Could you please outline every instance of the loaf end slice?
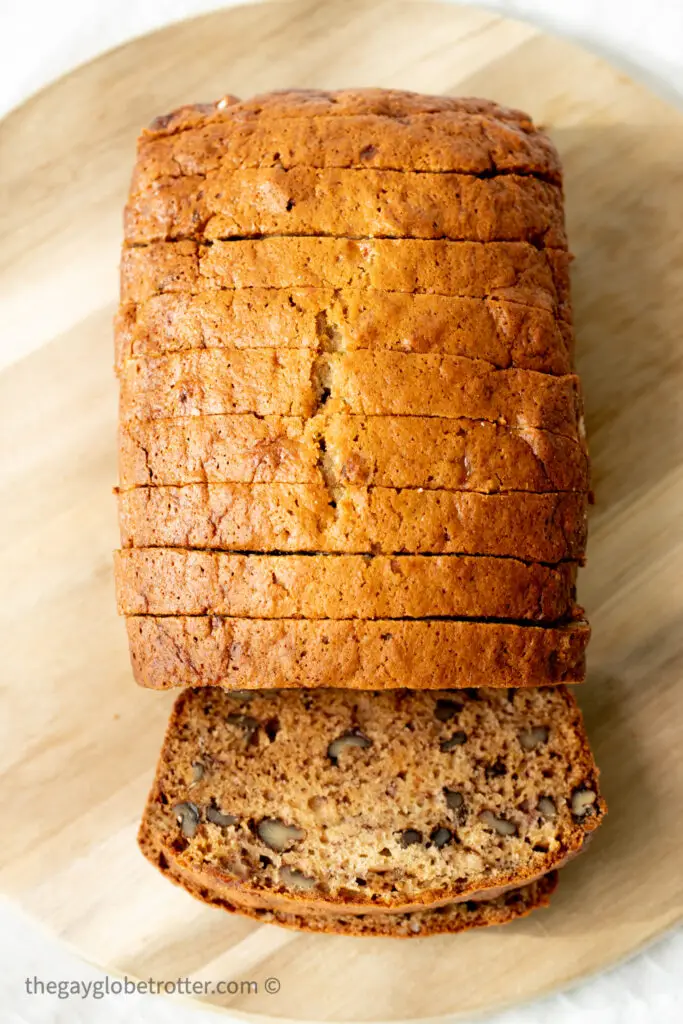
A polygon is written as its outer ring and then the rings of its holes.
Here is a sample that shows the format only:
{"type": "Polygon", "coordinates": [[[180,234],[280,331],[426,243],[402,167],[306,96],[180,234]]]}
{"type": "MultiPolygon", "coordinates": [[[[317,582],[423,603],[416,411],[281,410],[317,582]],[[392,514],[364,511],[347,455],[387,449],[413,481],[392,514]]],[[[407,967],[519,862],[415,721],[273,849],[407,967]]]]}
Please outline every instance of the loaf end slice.
{"type": "Polygon", "coordinates": [[[164,853],[158,848],[155,833],[143,823],[138,836],[139,846],[146,858],[170,881],[198,900],[213,908],[248,917],[259,923],[270,923],[297,931],[343,935],[351,937],[424,938],[441,934],[454,934],[477,928],[507,924],[527,916],[536,909],[546,908],[557,886],[557,872],[552,872],[535,882],[507,892],[493,900],[460,902],[429,910],[402,913],[376,913],[360,915],[346,915],[323,912],[287,912],[241,904],[232,891],[224,895],[219,884],[213,886],[194,879],[191,873],[169,863],[164,853]]]}
{"type": "Polygon", "coordinates": [[[563,686],[557,689],[366,693],[339,691],[230,694],[218,689],[185,691],[176,702],[142,825],[141,838],[176,873],[242,907],[294,914],[326,911],[345,915],[419,911],[474,899],[496,899],[507,890],[534,882],[579,852],[606,812],[578,706],[563,686]]]}

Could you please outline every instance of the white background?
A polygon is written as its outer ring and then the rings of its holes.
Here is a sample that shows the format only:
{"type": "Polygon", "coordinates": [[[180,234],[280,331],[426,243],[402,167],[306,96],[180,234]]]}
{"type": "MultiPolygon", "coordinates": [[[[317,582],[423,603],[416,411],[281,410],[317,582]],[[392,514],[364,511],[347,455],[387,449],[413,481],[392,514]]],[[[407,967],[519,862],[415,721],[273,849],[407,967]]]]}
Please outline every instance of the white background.
{"type": "MultiPolygon", "coordinates": [[[[109,48],[166,23],[226,5],[207,0],[0,0],[0,116],[61,74],[109,48]]],[[[98,1001],[60,1001],[51,996],[27,998],[24,989],[24,977],[92,979],[100,976],[8,905],[0,902],[0,1024],[138,1024],[210,1024],[226,1018],[172,1000],[153,997],[121,997],[98,1001]]],[[[492,0],[482,6],[527,19],[592,47],[668,96],[683,102],[683,0],[492,0]]],[[[683,931],[677,931],[627,963],[576,988],[536,1004],[490,1018],[496,1024],[665,1024],[683,1022],[683,931]]],[[[0,339],[0,365],[12,361],[11,337],[0,339]]]]}

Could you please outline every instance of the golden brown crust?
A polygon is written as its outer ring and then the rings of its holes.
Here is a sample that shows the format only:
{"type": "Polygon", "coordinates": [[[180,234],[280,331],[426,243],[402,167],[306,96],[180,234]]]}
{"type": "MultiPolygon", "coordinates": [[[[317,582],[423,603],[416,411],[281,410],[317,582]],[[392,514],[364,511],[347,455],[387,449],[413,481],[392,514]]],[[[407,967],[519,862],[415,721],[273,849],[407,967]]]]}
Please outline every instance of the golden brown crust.
{"type": "Polygon", "coordinates": [[[210,416],[225,413],[254,413],[258,415],[300,416],[309,417],[316,411],[317,399],[312,377],[316,355],[309,350],[237,350],[229,353],[218,350],[201,350],[164,356],[148,360],[129,360],[121,372],[120,405],[120,421],[190,416],[210,416]]]}
{"type": "Polygon", "coordinates": [[[331,480],[353,485],[479,491],[488,493],[521,490],[539,493],[550,491],[588,491],[589,467],[585,445],[560,435],[534,429],[519,429],[481,421],[410,417],[368,417],[324,414],[313,418],[243,415],[191,417],[143,422],[129,420],[121,423],[119,434],[119,476],[121,488],[198,483],[310,483],[320,485],[331,480]]]}
{"type": "Polygon", "coordinates": [[[366,416],[418,416],[481,420],[550,431],[579,441],[582,430],[582,399],[579,380],[575,375],[557,377],[525,370],[498,370],[485,361],[445,355],[391,352],[362,352],[314,354],[311,350],[201,350],[126,362],[121,375],[120,415],[122,420],[222,415],[236,413],[309,417],[318,410],[366,416]]]}
{"type": "Polygon", "coordinates": [[[183,889],[197,900],[217,909],[246,916],[260,923],[270,923],[299,931],[363,937],[414,938],[443,934],[454,934],[480,927],[503,925],[526,916],[535,910],[547,907],[557,886],[557,872],[552,872],[530,885],[511,890],[492,901],[466,901],[434,909],[401,914],[395,913],[364,915],[340,915],[313,912],[301,913],[272,910],[245,905],[239,901],[239,894],[225,890],[216,882],[212,887],[194,878],[192,873],[168,861],[166,855],[157,847],[153,831],[143,822],[138,833],[138,843],[143,854],[169,881],[183,889]]]}
{"type": "Polygon", "coordinates": [[[119,372],[127,358],[154,356],[195,349],[307,348],[317,350],[396,350],[404,352],[430,352],[484,359],[501,368],[521,368],[559,375],[572,371],[572,330],[548,311],[505,301],[373,291],[302,288],[289,290],[259,289],[202,291],[198,294],[171,292],[153,296],[141,305],[122,304],[115,322],[116,367],[119,372]]]}
{"type": "Polygon", "coordinates": [[[518,172],[561,182],[561,168],[558,153],[547,135],[536,129],[528,115],[486,101],[440,97],[425,98],[376,90],[342,94],[282,93],[242,103],[231,96],[218,103],[187,106],[157,119],[139,140],[133,191],[140,190],[162,175],[205,174],[216,168],[312,166],[316,167],[408,169],[488,174],[518,172]]]}
{"type": "Polygon", "coordinates": [[[126,615],[215,615],[264,619],[350,619],[454,617],[556,622],[573,614],[576,570],[575,562],[551,567],[512,559],[458,556],[269,555],[250,555],[154,548],[116,551],[114,566],[119,614],[126,615]]]}
{"type": "Polygon", "coordinates": [[[281,289],[300,287],[327,288],[368,288],[392,292],[422,293],[507,300],[545,309],[570,323],[569,256],[565,250],[538,249],[526,242],[495,242],[489,243],[386,239],[361,240],[306,237],[272,238],[218,241],[209,246],[189,241],[152,243],[148,246],[124,247],[121,266],[121,301],[142,302],[161,292],[199,292],[208,289],[270,288],[281,289]]]}
{"type": "Polygon", "coordinates": [[[494,494],[347,486],[333,500],[326,487],[313,485],[259,484],[192,485],[181,487],[140,488],[118,493],[122,547],[183,547],[262,552],[419,553],[448,553],[505,555],[529,561],[552,562],[583,559],[586,535],[586,496],[582,494],[494,494]]]}
{"type": "Polygon", "coordinates": [[[150,187],[129,197],[124,219],[124,238],[130,244],[189,239],[199,241],[276,235],[299,235],[468,240],[478,241],[523,240],[541,246],[567,248],[561,188],[529,176],[507,175],[482,179],[467,175],[419,172],[296,167],[288,171],[282,168],[244,169],[178,177],[162,176],[150,187]]]}
{"type": "Polygon", "coordinates": [[[370,87],[333,90],[324,90],[305,88],[289,88],[267,92],[243,100],[229,93],[217,101],[184,106],[167,115],[156,118],[142,135],[165,135],[182,130],[189,125],[203,124],[211,121],[258,120],[262,118],[315,118],[323,116],[334,117],[367,114],[395,118],[424,113],[442,113],[480,115],[516,125],[527,131],[535,131],[531,117],[522,111],[483,98],[421,94],[413,91],[370,87]]]}
{"type": "MultiPolygon", "coordinates": [[[[348,900],[339,897],[322,900],[307,897],[305,893],[294,891],[282,893],[249,886],[228,879],[223,871],[210,867],[194,873],[188,859],[181,857],[171,859],[174,867],[186,877],[192,875],[195,882],[221,892],[240,907],[255,910],[269,910],[276,913],[297,913],[319,917],[334,915],[343,910],[350,921],[358,917],[371,920],[386,913],[416,914],[436,911],[440,908],[449,908],[473,902],[495,900],[516,889],[522,884],[535,884],[546,876],[541,874],[528,877],[522,872],[519,880],[508,885],[496,885],[476,893],[470,893],[470,899],[463,898],[452,901],[448,898],[424,899],[418,898],[394,911],[386,910],[384,904],[375,907],[364,901],[348,900]]],[[[581,851],[574,851],[556,866],[561,868],[581,851]]]]}
{"type": "Polygon", "coordinates": [[[457,620],[318,620],[294,619],[260,620],[211,616],[142,616],[126,618],[134,676],[140,685],[155,689],[178,687],[218,686],[230,689],[307,688],[342,687],[348,689],[431,689],[481,687],[530,687],[582,682],[585,676],[585,650],[590,634],[587,623],[579,621],[558,627],[457,620]]]}
{"type": "Polygon", "coordinates": [[[415,911],[473,899],[491,899],[560,867],[583,849],[606,812],[596,768],[576,701],[564,686],[529,690],[407,691],[352,693],[346,690],[231,692],[214,688],[186,690],[176,701],[141,827],[167,861],[243,907],[266,907],[292,913],[374,914],[415,911]],[[352,737],[363,742],[341,748],[336,740],[352,737]]]}
{"type": "Polygon", "coordinates": [[[497,123],[479,115],[445,115],[415,113],[399,120],[371,114],[349,115],[344,117],[290,118],[277,122],[270,119],[190,125],[170,136],[141,136],[131,187],[132,193],[141,192],[163,176],[200,175],[243,168],[345,168],[471,174],[486,177],[498,174],[532,175],[561,186],[562,175],[558,154],[549,138],[540,132],[526,132],[511,124],[497,123]]]}

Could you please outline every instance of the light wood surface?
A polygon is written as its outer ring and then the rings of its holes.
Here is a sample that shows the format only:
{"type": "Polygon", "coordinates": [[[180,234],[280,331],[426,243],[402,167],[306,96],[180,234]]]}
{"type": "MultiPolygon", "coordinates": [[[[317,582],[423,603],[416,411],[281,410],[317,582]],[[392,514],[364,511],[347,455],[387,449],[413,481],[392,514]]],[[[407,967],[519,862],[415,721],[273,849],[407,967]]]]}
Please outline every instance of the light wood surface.
{"type": "Polygon", "coordinates": [[[679,919],[682,905],[683,669],[683,433],[683,119],[678,112],[589,53],[491,14],[437,4],[353,3],[267,4],[226,11],[140,39],[72,73],[8,117],[0,127],[1,341],[14,352],[36,351],[0,372],[0,539],[2,640],[0,766],[1,819],[0,888],[92,962],[144,978],[257,979],[261,992],[210,999],[239,1013],[304,1020],[400,1020],[464,1014],[530,998],[626,956],[679,919]],[[588,682],[580,692],[611,812],[586,855],[565,870],[553,908],[506,929],[408,943],[304,936],[211,912],[160,879],[137,852],[134,836],[173,695],[139,691],[132,682],[122,624],[115,615],[110,553],[117,543],[114,502],[116,401],[110,323],[116,300],[120,219],[138,127],[181,103],[286,86],[378,85],[483,95],[527,109],[550,128],[565,160],[580,371],[584,378],[597,498],[580,594],[594,625],[588,682]],[[279,995],[263,990],[267,976],[281,979],[279,995]]]}

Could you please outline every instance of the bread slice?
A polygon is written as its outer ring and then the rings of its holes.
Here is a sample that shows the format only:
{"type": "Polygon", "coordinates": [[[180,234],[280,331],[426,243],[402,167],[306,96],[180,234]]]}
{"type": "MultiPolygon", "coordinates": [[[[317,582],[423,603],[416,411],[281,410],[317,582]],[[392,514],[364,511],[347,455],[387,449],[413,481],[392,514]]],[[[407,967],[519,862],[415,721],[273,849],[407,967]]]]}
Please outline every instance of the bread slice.
{"type": "Polygon", "coordinates": [[[562,188],[530,176],[508,175],[486,178],[446,173],[297,167],[244,169],[157,179],[151,187],[131,195],[124,216],[124,238],[130,244],[187,239],[198,241],[278,235],[301,235],[468,240],[487,242],[502,240],[527,241],[539,246],[566,248],[562,188]]]}
{"type": "Polygon", "coordinates": [[[552,626],[452,619],[255,619],[214,616],[163,616],[143,615],[126,618],[131,660],[136,681],[145,688],[164,689],[182,686],[219,686],[231,689],[341,687],[355,690],[404,688],[531,687],[583,682],[585,675],[585,652],[591,631],[583,620],[552,626]]]}
{"type": "Polygon", "coordinates": [[[256,484],[194,484],[178,487],[143,487],[118,493],[121,547],[179,547],[260,552],[412,553],[417,554],[440,553],[500,555],[547,563],[583,559],[586,537],[586,495],[577,493],[552,494],[481,494],[476,492],[348,486],[330,491],[322,485],[256,484]]]}
{"type": "Polygon", "coordinates": [[[121,488],[198,483],[323,483],[335,480],[341,484],[496,492],[524,490],[539,493],[550,491],[588,491],[590,483],[588,458],[584,444],[558,434],[531,428],[515,428],[485,421],[412,417],[365,417],[323,412],[312,419],[246,414],[121,422],[119,433],[119,479],[121,488]]]}
{"type": "Polygon", "coordinates": [[[207,289],[272,288],[366,288],[407,293],[422,293],[507,300],[545,309],[570,323],[569,276],[569,255],[565,250],[536,248],[528,242],[455,242],[440,240],[388,239],[363,240],[304,237],[271,238],[219,241],[207,246],[189,241],[152,243],[147,246],[124,247],[121,264],[121,302],[141,302],[160,292],[199,292],[207,289]]]}
{"type": "Polygon", "coordinates": [[[264,619],[296,618],[317,619],[354,619],[443,617],[486,618],[555,622],[573,615],[577,564],[569,562],[553,566],[522,562],[516,559],[460,556],[271,555],[242,554],[158,548],[132,548],[115,552],[114,569],[119,612],[125,615],[215,615],[264,619]]]}
{"type": "Polygon", "coordinates": [[[209,889],[219,886],[224,899],[291,914],[326,911],[345,915],[417,911],[474,899],[495,899],[505,891],[537,880],[579,852],[606,812],[598,787],[598,775],[575,700],[563,686],[555,689],[364,693],[334,690],[311,692],[286,691],[237,695],[216,689],[187,690],[177,699],[141,827],[169,866],[209,889]]]}
{"type": "Polygon", "coordinates": [[[556,319],[550,311],[503,300],[389,292],[379,290],[306,288],[286,289],[257,288],[236,290],[206,290],[198,292],[167,292],[152,296],[140,304],[122,303],[115,322],[116,367],[120,372],[127,358],[155,356],[194,349],[309,348],[322,351],[387,350],[443,354],[483,359],[500,368],[520,368],[561,375],[571,372],[573,340],[570,326],[556,319]]]}
{"type": "Polygon", "coordinates": [[[534,910],[547,907],[557,884],[557,872],[553,872],[526,886],[511,890],[492,900],[454,903],[433,909],[403,913],[380,913],[345,915],[322,912],[290,913],[240,904],[238,894],[231,888],[224,894],[220,883],[195,882],[191,872],[170,864],[165,855],[156,845],[157,836],[145,821],[140,829],[138,843],[145,857],[170,881],[198,900],[214,908],[248,917],[259,923],[270,923],[300,931],[343,935],[354,937],[422,938],[440,934],[457,934],[474,928],[506,924],[526,916],[534,910]]]}
{"type": "Polygon", "coordinates": [[[558,153],[547,135],[535,128],[528,115],[483,103],[453,106],[449,110],[437,104],[419,109],[414,104],[397,114],[398,105],[383,98],[372,106],[356,101],[352,104],[327,101],[290,105],[284,96],[276,109],[271,102],[256,112],[228,96],[216,104],[186,106],[156,119],[140,137],[132,191],[144,190],[160,178],[240,168],[267,167],[366,168],[453,172],[487,175],[512,172],[534,175],[559,183],[563,177],[558,153]]]}
{"type": "Polygon", "coordinates": [[[310,350],[260,350],[231,351],[205,350],[171,354],[150,360],[129,360],[122,369],[120,407],[122,420],[252,413],[260,415],[311,415],[323,405],[327,411],[369,416],[398,415],[476,419],[547,430],[578,440],[582,433],[582,400],[577,376],[553,376],[525,370],[495,369],[488,362],[447,355],[365,351],[316,355],[310,350]]]}

